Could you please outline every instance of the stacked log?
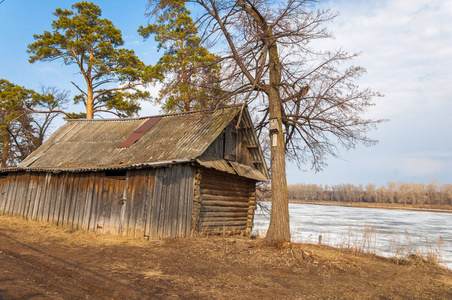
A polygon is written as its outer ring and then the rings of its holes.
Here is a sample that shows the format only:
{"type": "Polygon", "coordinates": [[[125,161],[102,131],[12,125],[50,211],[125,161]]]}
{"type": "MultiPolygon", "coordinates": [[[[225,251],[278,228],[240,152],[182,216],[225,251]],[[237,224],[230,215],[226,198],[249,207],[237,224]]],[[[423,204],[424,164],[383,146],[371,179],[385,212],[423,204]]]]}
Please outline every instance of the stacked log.
{"type": "Polygon", "coordinates": [[[252,228],[252,224],[248,225],[252,222],[254,215],[253,196],[255,189],[255,182],[247,179],[221,173],[206,169],[204,171],[200,186],[201,198],[201,205],[200,209],[198,227],[200,232],[241,232],[246,233],[251,231],[247,228],[252,228]]]}

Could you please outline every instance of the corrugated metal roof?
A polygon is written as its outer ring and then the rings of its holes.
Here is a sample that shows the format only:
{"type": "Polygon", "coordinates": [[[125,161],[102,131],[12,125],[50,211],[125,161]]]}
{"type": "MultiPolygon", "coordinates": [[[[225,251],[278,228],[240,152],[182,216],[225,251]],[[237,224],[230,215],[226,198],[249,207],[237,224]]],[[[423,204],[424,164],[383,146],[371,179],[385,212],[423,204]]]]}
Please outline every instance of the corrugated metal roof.
{"type": "Polygon", "coordinates": [[[200,156],[237,114],[240,110],[240,106],[230,106],[223,109],[213,111],[202,111],[165,115],[139,139],[133,144],[126,148],[118,148],[130,135],[152,117],[128,119],[88,120],[70,120],[53,134],[44,144],[18,165],[18,169],[25,170],[75,170],[118,168],[124,168],[173,161],[193,161],[200,156]]]}
{"type": "Polygon", "coordinates": [[[252,167],[248,166],[232,161],[228,161],[224,159],[221,159],[204,155],[195,160],[200,164],[200,165],[204,167],[213,169],[248,178],[259,181],[263,181],[268,182],[268,178],[258,170],[252,167]]]}

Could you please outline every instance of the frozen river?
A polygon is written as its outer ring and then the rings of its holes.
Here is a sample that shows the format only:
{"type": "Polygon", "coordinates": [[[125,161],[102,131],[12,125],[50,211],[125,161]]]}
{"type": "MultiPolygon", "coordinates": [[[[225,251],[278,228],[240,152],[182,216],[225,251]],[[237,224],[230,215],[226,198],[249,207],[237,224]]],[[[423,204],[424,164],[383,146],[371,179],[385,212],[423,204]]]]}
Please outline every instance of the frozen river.
{"type": "MultiPolygon", "coordinates": [[[[385,256],[394,256],[397,252],[406,254],[407,250],[440,253],[446,265],[452,269],[452,214],[439,212],[408,211],[402,210],[367,208],[349,207],[303,204],[296,204],[290,203],[289,208],[292,237],[292,241],[299,242],[318,243],[320,234],[322,238],[322,243],[337,247],[355,247],[366,250],[385,256]]],[[[268,227],[270,203],[264,202],[264,208],[256,211],[254,230],[264,235],[268,227]]]]}

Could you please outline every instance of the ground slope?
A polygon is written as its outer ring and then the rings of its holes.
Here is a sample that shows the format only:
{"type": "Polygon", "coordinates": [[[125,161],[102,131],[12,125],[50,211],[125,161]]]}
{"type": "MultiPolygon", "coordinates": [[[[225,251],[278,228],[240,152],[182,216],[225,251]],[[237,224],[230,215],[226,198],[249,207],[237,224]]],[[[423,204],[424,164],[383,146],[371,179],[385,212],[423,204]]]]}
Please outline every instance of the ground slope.
{"type": "Polygon", "coordinates": [[[152,241],[119,237],[102,236],[91,232],[82,232],[12,217],[0,216],[0,299],[80,298],[103,299],[121,298],[135,299],[337,299],[452,299],[452,272],[423,262],[414,258],[401,262],[324,246],[296,244],[288,244],[270,248],[261,240],[252,240],[245,238],[215,237],[201,237],[176,240],[152,241]]]}

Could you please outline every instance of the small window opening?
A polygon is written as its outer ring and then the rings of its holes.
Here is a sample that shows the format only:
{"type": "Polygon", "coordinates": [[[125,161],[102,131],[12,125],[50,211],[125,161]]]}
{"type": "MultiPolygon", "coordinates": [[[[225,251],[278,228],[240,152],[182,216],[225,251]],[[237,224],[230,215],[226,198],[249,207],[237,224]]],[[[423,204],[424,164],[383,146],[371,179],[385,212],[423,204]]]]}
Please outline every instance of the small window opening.
{"type": "Polygon", "coordinates": [[[111,178],[119,179],[121,180],[125,180],[127,175],[127,171],[125,170],[110,170],[105,172],[105,176],[111,178]]]}

